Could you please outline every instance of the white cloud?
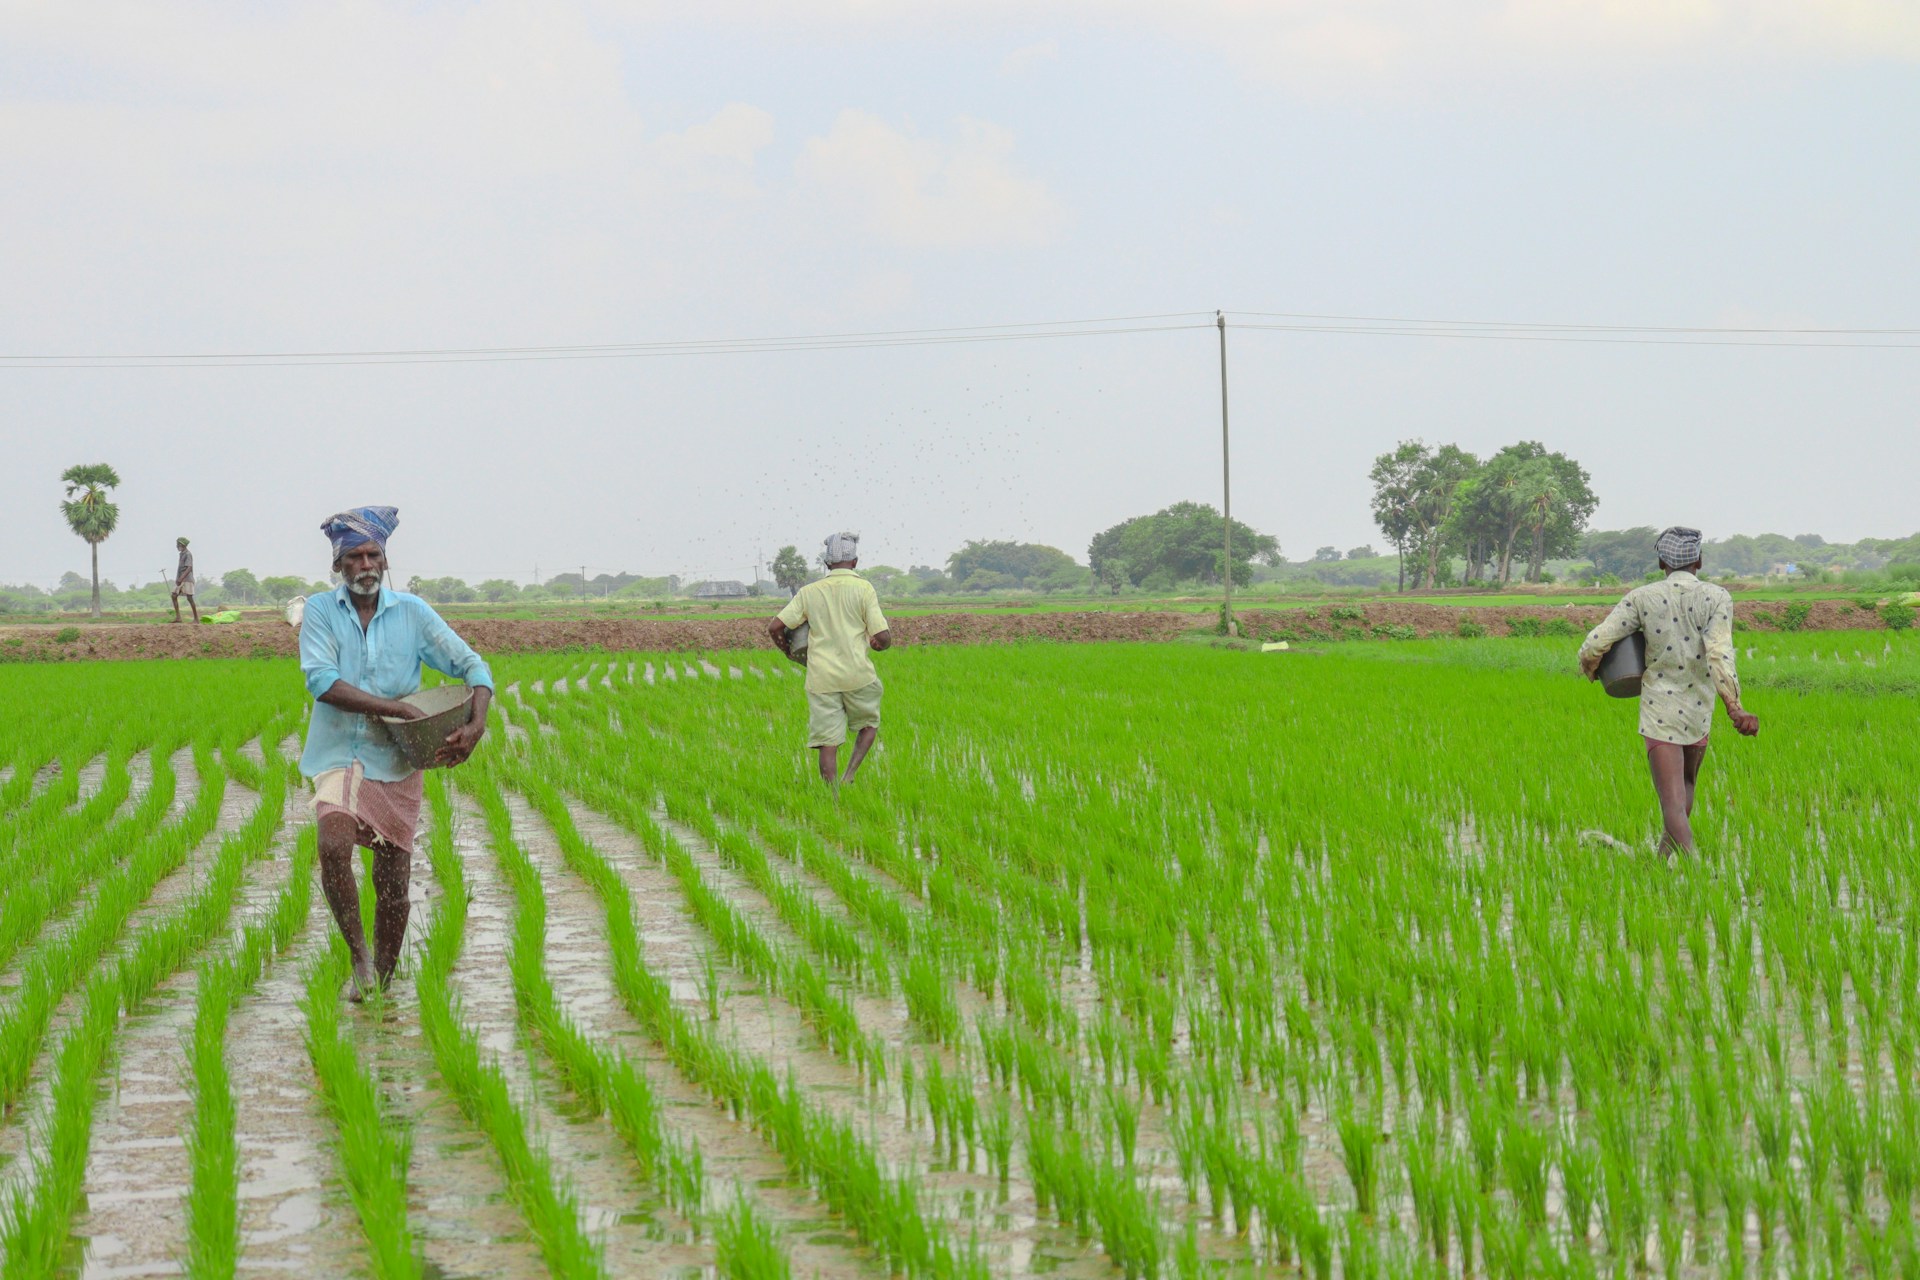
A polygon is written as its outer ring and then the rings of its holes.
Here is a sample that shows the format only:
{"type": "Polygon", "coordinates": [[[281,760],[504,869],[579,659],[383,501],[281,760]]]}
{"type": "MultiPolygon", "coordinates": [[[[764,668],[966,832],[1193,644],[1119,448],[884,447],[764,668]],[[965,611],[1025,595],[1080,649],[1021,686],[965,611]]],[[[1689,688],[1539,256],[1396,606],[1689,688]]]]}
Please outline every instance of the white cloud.
{"type": "Polygon", "coordinates": [[[995,247],[1037,245],[1049,241],[1065,221],[1062,208],[1041,182],[1021,175],[1012,165],[1013,136],[1000,126],[962,117],[951,143],[896,129],[872,114],[845,109],[827,134],[808,139],[798,164],[799,177],[871,230],[905,246],[941,248],[995,247]]]}

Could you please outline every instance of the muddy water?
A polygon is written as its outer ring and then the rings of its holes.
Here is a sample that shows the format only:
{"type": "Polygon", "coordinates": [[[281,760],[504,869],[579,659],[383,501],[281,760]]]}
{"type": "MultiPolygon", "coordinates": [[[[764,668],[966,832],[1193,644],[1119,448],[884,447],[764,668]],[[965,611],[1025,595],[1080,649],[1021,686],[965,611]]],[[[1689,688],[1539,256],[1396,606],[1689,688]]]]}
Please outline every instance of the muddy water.
{"type": "Polygon", "coordinates": [[[82,806],[100,791],[104,783],[108,757],[103,753],[94,757],[82,765],[78,773],[78,789],[74,807],[82,806]]]}
{"type": "MultiPolygon", "coordinates": [[[[0,1186],[31,1177],[30,1167],[21,1157],[28,1147],[30,1135],[46,1125],[49,1102],[46,1072],[50,1058],[79,1008],[79,995],[71,994],[55,1009],[41,1052],[32,1069],[28,1089],[18,1106],[0,1127],[0,1186]]],[[[189,752],[179,752],[171,760],[177,779],[175,810],[180,813],[195,800],[200,783],[189,752]]],[[[217,828],[189,854],[188,865],[208,857],[225,833],[217,828]]],[[[162,880],[161,887],[180,880],[187,873],[185,868],[162,880]]],[[[129,936],[134,925],[131,920],[122,938],[129,936]]],[[[227,806],[223,802],[222,821],[227,818],[227,806]]],[[[109,950],[109,961],[118,949],[109,950]]]]}
{"type": "MultiPolygon", "coordinates": [[[[725,991],[716,1025],[721,1038],[753,1054],[803,1086],[812,1101],[856,1125],[893,1169],[918,1171],[925,1203],[960,1226],[962,1236],[977,1230],[995,1275],[1110,1276],[1111,1266],[1094,1250],[1036,1220],[1035,1205],[1016,1159],[1011,1195],[1004,1201],[982,1158],[977,1172],[950,1165],[933,1147],[929,1132],[907,1126],[903,1101],[895,1089],[869,1090],[853,1068],[823,1050],[796,1010],[720,960],[715,960],[725,991]]],[[[631,836],[600,815],[576,803],[570,806],[576,824],[624,877],[632,893],[649,968],[670,982],[675,997],[696,1016],[707,1016],[702,994],[709,942],[686,910],[676,879],[639,848],[631,836]]],[[[917,1058],[927,1049],[922,1037],[905,1022],[904,1008],[895,1011],[884,1001],[855,1001],[863,1026],[894,1047],[889,1060],[897,1071],[900,1044],[915,1043],[917,1058]]],[[[749,894],[727,887],[737,908],[747,911],[749,894]]],[[[755,917],[773,941],[779,922],[755,917]]]]}
{"type": "Polygon", "coordinates": [[[842,1226],[790,1178],[780,1157],[746,1125],[734,1121],[702,1090],[685,1080],[660,1054],[617,997],[608,967],[604,911],[596,895],[564,866],[550,828],[516,796],[508,800],[518,840],[538,867],[549,899],[548,968],[558,999],[584,1032],[621,1053],[644,1075],[660,1104],[666,1127],[701,1150],[710,1204],[725,1204],[736,1185],[750,1189],[763,1213],[784,1235],[797,1275],[881,1276],[886,1269],[844,1234],[842,1226]]]}
{"type": "Polygon", "coordinates": [[[508,969],[512,903],[493,854],[484,845],[484,830],[478,814],[463,802],[455,837],[471,894],[464,950],[453,975],[464,1019],[476,1030],[483,1053],[495,1056],[538,1142],[547,1146],[557,1174],[572,1185],[586,1229],[601,1240],[609,1270],[616,1275],[658,1274],[662,1269],[699,1266],[703,1259],[677,1243],[685,1227],[656,1209],[656,1197],[642,1184],[637,1168],[610,1126],[568,1107],[558,1084],[538,1079],[529,1048],[521,1036],[508,969]]]}
{"type": "MultiPolygon", "coordinates": [[[[85,1275],[107,1277],[175,1274],[185,1249],[183,1197],[191,1176],[184,1138],[192,1113],[185,1045],[195,1013],[196,967],[192,963],[163,982],[121,1028],[108,1098],[97,1108],[85,1174],[85,1211],[75,1220],[75,1236],[86,1242],[85,1275]]],[[[161,919],[198,886],[195,874],[222,838],[237,828],[258,801],[254,793],[229,782],[215,835],[202,843],[188,867],[164,880],[134,921],[161,919]]],[[[243,892],[229,925],[233,936],[266,910],[285,881],[291,834],[285,830],[268,857],[249,866],[243,892]]]]}

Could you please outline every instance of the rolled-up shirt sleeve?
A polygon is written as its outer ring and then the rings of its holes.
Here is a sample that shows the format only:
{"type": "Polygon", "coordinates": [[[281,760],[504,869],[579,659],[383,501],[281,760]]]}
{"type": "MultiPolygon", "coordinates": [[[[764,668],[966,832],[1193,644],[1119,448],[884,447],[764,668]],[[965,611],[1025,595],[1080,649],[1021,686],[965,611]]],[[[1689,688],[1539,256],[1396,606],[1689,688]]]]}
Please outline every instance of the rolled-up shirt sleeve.
{"type": "Polygon", "coordinates": [[[1637,605],[1630,593],[1620,601],[1606,618],[1588,633],[1579,650],[1578,659],[1582,672],[1590,676],[1609,649],[1627,636],[1641,629],[1641,621],[1637,605]]]}
{"type": "Polygon", "coordinates": [[[1730,708],[1739,706],[1741,696],[1736,667],[1736,656],[1733,641],[1733,615],[1731,598],[1722,594],[1715,606],[1707,625],[1704,640],[1705,654],[1715,689],[1730,708]]]}
{"type": "Polygon", "coordinates": [[[490,669],[483,658],[431,608],[421,605],[421,657],[425,664],[445,675],[459,679],[469,686],[493,689],[494,684],[490,669]]]}
{"type": "Polygon", "coordinates": [[[881,609],[877,594],[873,589],[869,588],[865,605],[865,624],[868,636],[873,636],[889,629],[889,624],[881,609]]]}
{"type": "Polygon", "coordinates": [[[779,612],[777,616],[779,621],[789,629],[795,628],[807,621],[807,614],[801,591],[796,593],[779,612]]]}
{"type": "MultiPolygon", "coordinates": [[[[327,619],[309,616],[307,623],[300,628],[300,664],[307,690],[312,697],[319,698],[341,679],[338,663],[338,641],[327,619]]],[[[328,598],[315,596],[314,603],[329,604],[328,598]]]]}

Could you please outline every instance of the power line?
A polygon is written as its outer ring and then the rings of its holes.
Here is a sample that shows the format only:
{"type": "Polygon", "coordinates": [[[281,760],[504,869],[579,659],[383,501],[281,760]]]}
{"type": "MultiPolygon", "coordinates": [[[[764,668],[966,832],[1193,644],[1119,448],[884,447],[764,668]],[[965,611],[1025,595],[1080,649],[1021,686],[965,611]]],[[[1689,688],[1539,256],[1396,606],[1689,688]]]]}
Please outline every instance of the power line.
{"type": "Polygon", "coordinates": [[[374,350],[62,355],[56,354],[0,355],[0,368],[34,368],[304,367],[371,364],[474,363],[599,359],[619,359],[880,348],[1124,335],[1205,327],[1204,313],[1191,312],[925,329],[675,340],[642,343],[374,350]]]}
{"type": "MultiPolygon", "coordinates": [[[[1049,321],[877,331],[858,331],[626,343],[294,351],[131,354],[0,354],[0,369],[268,368],[414,364],[509,363],[797,353],[1135,335],[1214,327],[1214,312],[1169,312],[1049,321]]],[[[1261,311],[1226,312],[1235,328],[1311,334],[1490,341],[1846,349],[1920,349],[1920,328],[1736,327],[1480,320],[1261,311]]]]}

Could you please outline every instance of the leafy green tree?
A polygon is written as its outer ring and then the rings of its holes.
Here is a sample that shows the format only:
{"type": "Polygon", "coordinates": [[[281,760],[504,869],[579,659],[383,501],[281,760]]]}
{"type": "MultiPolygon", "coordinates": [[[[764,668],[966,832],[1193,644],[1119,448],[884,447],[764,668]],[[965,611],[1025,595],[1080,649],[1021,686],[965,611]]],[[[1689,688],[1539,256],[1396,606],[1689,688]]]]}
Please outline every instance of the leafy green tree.
{"type": "Polygon", "coordinates": [[[1420,585],[1433,585],[1439,577],[1439,562],[1447,546],[1446,532],[1462,487],[1478,472],[1479,464],[1475,456],[1451,444],[1432,450],[1421,441],[1404,441],[1395,449],[1377,458],[1368,476],[1375,486],[1373,505],[1376,523],[1395,540],[1403,556],[1408,545],[1417,549],[1421,562],[1420,585]]]}
{"type": "Polygon", "coordinates": [[[242,568],[227,571],[222,575],[221,584],[227,594],[238,603],[249,604],[258,603],[262,592],[262,584],[251,571],[242,568]]]}
{"type": "MultiPolygon", "coordinates": [[[[1097,534],[1088,548],[1094,577],[1107,582],[1103,568],[1110,560],[1123,563],[1126,580],[1137,586],[1153,583],[1155,589],[1182,581],[1221,582],[1225,569],[1225,533],[1220,512],[1206,503],[1179,502],[1151,515],[1132,518],[1097,534]]],[[[1280,549],[1275,537],[1258,533],[1236,519],[1232,529],[1234,563],[1231,570],[1236,586],[1251,583],[1253,561],[1271,565],[1278,562],[1280,549]]]]}
{"type": "Polygon", "coordinates": [[[1069,581],[1078,582],[1080,568],[1067,554],[1051,546],[1007,541],[970,541],[948,559],[948,571],[957,589],[969,591],[992,589],[1039,588],[1057,576],[1069,581]],[[984,572],[997,575],[995,588],[978,586],[973,579],[984,572]]]}
{"type": "Polygon", "coordinates": [[[1349,549],[1345,554],[1345,559],[1352,560],[1372,559],[1376,557],[1376,553],[1372,545],[1368,544],[1349,549]]]}
{"type": "Polygon", "coordinates": [[[483,581],[477,588],[482,597],[488,602],[499,603],[515,599],[520,595],[520,587],[510,580],[496,578],[483,581]]]}
{"type": "Polygon", "coordinates": [[[313,593],[312,585],[297,576],[271,576],[260,579],[259,586],[263,598],[269,602],[280,603],[296,596],[305,596],[313,593]]]}
{"type": "Polygon", "coordinates": [[[1657,531],[1649,525],[1619,531],[1588,531],[1584,537],[1581,551],[1592,563],[1596,576],[1611,575],[1623,581],[1638,581],[1657,569],[1657,531]]]}
{"type": "Polygon", "coordinates": [[[1335,546],[1323,546],[1317,548],[1313,556],[1313,561],[1317,563],[1324,563],[1337,561],[1342,558],[1340,551],[1335,546]]]}
{"type": "Polygon", "coordinates": [[[809,568],[807,562],[792,544],[780,548],[768,568],[778,586],[790,595],[795,592],[809,580],[809,568]]]}
{"type": "Polygon", "coordinates": [[[117,504],[108,500],[107,491],[119,487],[121,480],[114,468],[106,464],[80,464],[67,468],[61,475],[67,497],[61,504],[61,511],[73,532],[89,544],[92,558],[92,616],[97,619],[101,616],[98,547],[116,528],[119,511],[117,504]]]}

